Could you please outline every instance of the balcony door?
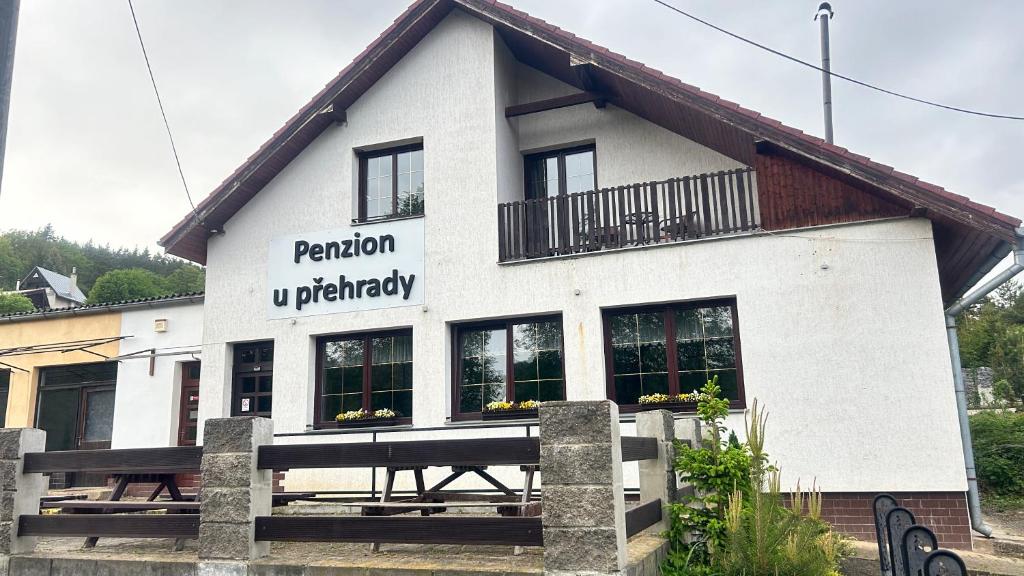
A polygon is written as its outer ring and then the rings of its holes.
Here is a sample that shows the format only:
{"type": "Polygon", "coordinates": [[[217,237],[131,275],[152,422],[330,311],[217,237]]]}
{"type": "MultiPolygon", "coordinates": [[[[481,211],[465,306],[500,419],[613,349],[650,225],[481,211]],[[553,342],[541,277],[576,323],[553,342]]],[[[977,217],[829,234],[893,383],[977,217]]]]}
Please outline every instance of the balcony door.
{"type": "MultiPolygon", "coordinates": [[[[595,190],[596,184],[595,147],[591,145],[544,152],[526,156],[524,160],[525,171],[525,245],[532,248],[531,252],[551,255],[557,253],[560,244],[572,244],[575,240],[564,237],[569,226],[570,210],[566,201],[570,195],[595,190]]],[[[574,216],[585,220],[588,215],[577,212],[574,216]]]]}
{"type": "Polygon", "coordinates": [[[556,196],[590,191],[596,189],[596,175],[595,146],[589,145],[527,155],[524,160],[526,189],[524,197],[528,200],[551,198],[556,196]]]}

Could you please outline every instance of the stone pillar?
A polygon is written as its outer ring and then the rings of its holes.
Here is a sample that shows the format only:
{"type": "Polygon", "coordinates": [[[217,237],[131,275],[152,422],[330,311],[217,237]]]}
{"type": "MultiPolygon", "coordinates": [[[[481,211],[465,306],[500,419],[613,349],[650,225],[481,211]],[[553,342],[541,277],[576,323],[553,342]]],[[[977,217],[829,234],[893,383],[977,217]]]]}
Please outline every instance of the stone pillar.
{"type": "MultiPolygon", "coordinates": [[[[655,499],[660,499],[664,507],[677,499],[677,477],[674,469],[675,453],[674,439],[675,435],[673,414],[666,410],[653,410],[637,413],[636,418],[636,433],[638,437],[652,437],[657,439],[658,447],[658,458],[639,461],[640,502],[645,503],[655,499]]],[[[645,532],[657,534],[669,528],[669,514],[664,510],[662,520],[648,528],[645,532]]]]}
{"type": "Polygon", "coordinates": [[[19,518],[23,515],[35,515],[39,513],[39,501],[47,492],[47,478],[38,473],[28,474],[23,473],[24,455],[30,452],[45,452],[46,431],[30,428],[2,428],[0,432],[0,556],[6,557],[12,554],[30,552],[35,548],[37,537],[18,537],[19,518]]]}
{"type": "Polygon", "coordinates": [[[222,560],[242,562],[266,556],[269,551],[269,543],[254,541],[255,517],[271,515],[272,470],[257,470],[258,446],[273,444],[273,422],[269,419],[256,417],[213,418],[206,421],[203,446],[200,506],[199,560],[222,560]]]}
{"type": "Polygon", "coordinates": [[[622,459],[617,405],[607,400],[576,402],[544,402],[539,409],[543,515],[544,561],[544,574],[612,574],[624,570],[627,564],[622,459]]]}

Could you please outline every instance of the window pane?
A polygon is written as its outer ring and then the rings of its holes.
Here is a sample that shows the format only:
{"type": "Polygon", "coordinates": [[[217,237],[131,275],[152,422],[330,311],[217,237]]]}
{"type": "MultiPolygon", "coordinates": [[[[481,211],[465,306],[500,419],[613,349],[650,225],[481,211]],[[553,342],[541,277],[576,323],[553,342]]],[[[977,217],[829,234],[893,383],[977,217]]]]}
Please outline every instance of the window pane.
{"type": "Polygon", "coordinates": [[[337,395],[333,395],[329,396],[324,396],[322,400],[322,407],[321,412],[323,420],[330,420],[336,417],[340,413],[342,412],[342,397],[337,395]]]}
{"type": "Polygon", "coordinates": [[[539,394],[538,401],[551,401],[564,400],[564,385],[563,380],[550,380],[542,381],[538,384],[539,394]]]}
{"type": "Polygon", "coordinates": [[[732,311],[730,307],[717,307],[713,308],[704,308],[700,310],[704,324],[705,336],[709,338],[718,337],[730,337],[733,335],[732,324],[732,311]]]}
{"type": "Polygon", "coordinates": [[[565,159],[567,188],[567,193],[585,192],[595,189],[594,170],[594,155],[593,151],[587,151],[566,155],[565,159]]]}
{"type": "Polygon", "coordinates": [[[460,412],[479,412],[488,402],[505,399],[506,363],[506,350],[507,336],[505,328],[485,328],[460,331],[462,361],[461,366],[461,380],[459,406],[460,412]]]}
{"type": "Polygon", "coordinates": [[[346,394],[342,396],[342,411],[353,411],[362,409],[363,400],[361,391],[360,393],[350,394],[346,394]]]}
{"type": "Polygon", "coordinates": [[[380,391],[391,391],[393,382],[392,373],[392,365],[389,364],[385,365],[375,365],[371,367],[371,390],[375,392],[380,391]]]}
{"type": "MultiPolygon", "coordinates": [[[[563,366],[561,343],[562,339],[561,322],[557,321],[517,324],[513,326],[514,382],[512,401],[539,400],[541,395],[539,389],[548,381],[562,378],[563,366]]],[[[561,384],[557,390],[546,395],[561,396],[561,384]]]]}
{"type": "Polygon", "coordinates": [[[399,174],[408,174],[411,170],[411,160],[412,152],[404,152],[397,155],[397,166],[399,174]]]}
{"type": "Polygon", "coordinates": [[[256,391],[256,378],[253,376],[246,376],[241,379],[242,383],[242,393],[252,393],[256,391]]]}
{"type": "Polygon", "coordinates": [[[414,171],[423,172],[424,168],[423,163],[423,149],[411,151],[412,169],[414,171]]]}
{"type": "Polygon", "coordinates": [[[664,315],[659,312],[646,312],[615,315],[610,319],[612,347],[612,360],[613,376],[616,393],[615,400],[621,404],[636,404],[641,395],[656,393],[665,393],[669,392],[667,347],[665,335],[664,315]]]}
{"type": "Polygon", "coordinates": [[[260,392],[272,392],[272,375],[263,375],[265,376],[260,376],[258,380],[259,384],[258,388],[260,392]]]}
{"type": "Polygon", "coordinates": [[[738,393],[737,376],[735,368],[730,370],[723,370],[712,372],[710,376],[718,375],[718,384],[722,390],[722,398],[738,399],[738,393]]]}
{"type": "Polygon", "coordinates": [[[272,396],[260,396],[257,398],[258,412],[268,413],[272,411],[272,396]]]}

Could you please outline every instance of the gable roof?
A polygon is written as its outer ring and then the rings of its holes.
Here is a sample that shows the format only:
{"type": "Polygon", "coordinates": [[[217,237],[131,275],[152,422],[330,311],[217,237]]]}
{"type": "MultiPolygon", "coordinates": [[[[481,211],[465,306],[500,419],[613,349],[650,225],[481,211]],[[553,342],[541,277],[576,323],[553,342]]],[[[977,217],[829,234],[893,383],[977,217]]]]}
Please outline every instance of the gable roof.
{"type": "Polygon", "coordinates": [[[936,223],[936,242],[940,260],[948,256],[950,269],[941,273],[946,300],[957,296],[1009,252],[1020,220],[835,145],[703,91],[504,4],[490,0],[417,0],[391,25],[202,202],[159,241],[167,252],[205,264],[207,238],[219,229],[330,124],[409,51],[454,8],[492,24],[516,58],[568,84],[587,90],[598,86],[612,104],[753,167],[758,154],[777,154],[804,163],[823,173],[861,187],[918,214],[925,214],[936,223]]]}
{"type": "Polygon", "coordinates": [[[56,294],[63,298],[81,303],[86,301],[86,297],[82,291],[75,285],[73,286],[70,278],[56,272],[37,266],[29,272],[21,283],[23,285],[31,283],[37,273],[42,282],[54,290],[56,294]]]}

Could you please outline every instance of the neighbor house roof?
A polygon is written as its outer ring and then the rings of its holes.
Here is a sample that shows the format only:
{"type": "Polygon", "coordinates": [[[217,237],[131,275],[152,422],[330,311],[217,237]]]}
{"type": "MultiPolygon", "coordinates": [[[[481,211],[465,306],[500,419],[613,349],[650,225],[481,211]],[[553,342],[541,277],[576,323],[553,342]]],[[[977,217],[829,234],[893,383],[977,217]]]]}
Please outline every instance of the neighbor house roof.
{"type": "Polygon", "coordinates": [[[72,284],[71,278],[36,265],[26,276],[20,284],[25,285],[35,279],[37,274],[40,279],[60,296],[64,298],[78,302],[85,302],[86,296],[77,286],[72,284]]]}
{"type": "Polygon", "coordinates": [[[200,303],[204,302],[204,292],[190,292],[154,297],[125,300],[107,303],[87,304],[62,308],[49,308],[19,313],[0,314],[0,322],[11,322],[48,319],[56,317],[73,316],[122,311],[135,308],[149,308],[183,304],[200,303]]]}
{"type": "Polygon", "coordinates": [[[942,277],[946,299],[959,294],[1010,250],[1020,220],[833,144],[694,87],[494,0],[418,0],[222,183],[159,241],[167,252],[205,264],[207,240],[212,233],[223,230],[224,224],[343,112],[455,8],[492,24],[516,58],[551,76],[584,90],[599,89],[610,103],[753,167],[756,155],[768,153],[786,156],[827,174],[869,189],[916,214],[925,214],[937,224],[936,241],[942,277]]]}

